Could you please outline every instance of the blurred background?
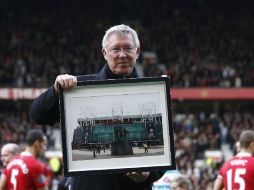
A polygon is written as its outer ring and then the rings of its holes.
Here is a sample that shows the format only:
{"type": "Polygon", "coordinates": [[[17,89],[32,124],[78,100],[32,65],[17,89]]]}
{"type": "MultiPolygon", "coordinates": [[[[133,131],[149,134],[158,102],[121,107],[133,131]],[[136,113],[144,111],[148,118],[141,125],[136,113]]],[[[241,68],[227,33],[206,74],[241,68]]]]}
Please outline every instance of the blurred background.
{"type": "MultiPolygon", "coordinates": [[[[171,80],[172,105],[177,165],[179,171],[189,177],[196,190],[211,189],[218,170],[221,164],[235,153],[235,144],[241,131],[245,129],[254,129],[254,31],[254,2],[250,0],[241,1],[235,0],[112,0],[105,1],[97,0],[78,0],[74,1],[62,0],[0,0],[0,148],[5,143],[14,142],[24,147],[26,133],[29,129],[41,128],[47,136],[49,141],[49,147],[44,162],[57,158],[61,164],[61,137],[59,125],[51,126],[38,126],[30,120],[28,113],[32,100],[53,83],[57,75],[66,73],[75,75],[96,73],[105,63],[101,51],[101,41],[106,29],[117,24],[126,24],[132,27],[138,32],[141,43],[141,55],[137,64],[137,68],[140,75],[145,77],[169,75],[171,80]]],[[[52,189],[56,189],[56,185],[62,176],[60,165],[54,169],[52,189]]]]}

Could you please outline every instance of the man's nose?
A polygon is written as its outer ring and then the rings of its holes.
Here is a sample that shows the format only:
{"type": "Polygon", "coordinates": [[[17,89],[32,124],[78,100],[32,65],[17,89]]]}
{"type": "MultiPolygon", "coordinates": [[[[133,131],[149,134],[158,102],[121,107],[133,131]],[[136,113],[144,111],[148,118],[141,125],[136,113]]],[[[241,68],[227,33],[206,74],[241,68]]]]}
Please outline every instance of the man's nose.
{"type": "Polygon", "coordinates": [[[119,56],[120,57],[126,57],[127,55],[127,53],[123,50],[125,49],[120,49],[119,56]]]}

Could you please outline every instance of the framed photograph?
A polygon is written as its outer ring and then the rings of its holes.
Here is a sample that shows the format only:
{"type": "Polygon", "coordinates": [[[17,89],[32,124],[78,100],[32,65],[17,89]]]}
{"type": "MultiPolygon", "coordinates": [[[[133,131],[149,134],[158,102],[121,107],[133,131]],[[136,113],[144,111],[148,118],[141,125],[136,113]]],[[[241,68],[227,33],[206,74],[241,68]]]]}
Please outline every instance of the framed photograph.
{"type": "Polygon", "coordinates": [[[175,169],[175,156],[171,106],[171,97],[168,77],[152,78],[124,79],[100,81],[89,81],[79,82],[73,90],[67,91],[60,90],[60,104],[63,158],[65,176],[70,176],[83,173],[90,174],[97,174],[119,172],[165,170],[175,169]]]}

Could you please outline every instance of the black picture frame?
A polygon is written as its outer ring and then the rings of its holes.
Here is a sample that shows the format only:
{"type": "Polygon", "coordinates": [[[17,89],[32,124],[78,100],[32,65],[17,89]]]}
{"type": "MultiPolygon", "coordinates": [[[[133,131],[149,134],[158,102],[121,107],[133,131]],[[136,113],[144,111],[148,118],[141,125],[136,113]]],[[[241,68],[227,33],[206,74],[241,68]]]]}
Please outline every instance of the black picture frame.
{"type": "Polygon", "coordinates": [[[86,81],[78,82],[77,86],[73,89],[68,91],[64,91],[60,87],[60,93],[59,97],[60,105],[60,121],[62,140],[62,146],[64,170],[64,176],[70,176],[84,174],[98,174],[118,172],[166,170],[176,169],[171,103],[171,96],[169,82],[169,77],[152,77],[150,78],[122,79],[99,81],[86,81]]]}

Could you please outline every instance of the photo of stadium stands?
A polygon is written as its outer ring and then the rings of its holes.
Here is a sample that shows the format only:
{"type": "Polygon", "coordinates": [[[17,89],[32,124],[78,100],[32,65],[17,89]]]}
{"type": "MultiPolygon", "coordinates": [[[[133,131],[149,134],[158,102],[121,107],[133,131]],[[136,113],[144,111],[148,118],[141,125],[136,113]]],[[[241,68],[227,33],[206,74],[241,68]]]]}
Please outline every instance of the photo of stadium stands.
{"type": "Polygon", "coordinates": [[[155,114],[150,117],[145,118],[140,115],[134,116],[126,116],[121,119],[123,120],[116,120],[112,118],[98,118],[95,120],[91,121],[80,118],[79,117],[78,122],[79,126],[74,129],[73,142],[72,140],[73,155],[73,159],[90,159],[108,157],[131,155],[136,156],[149,156],[154,155],[163,154],[163,140],[162,131],[161,114],[155,114]]]}
{"type": "MultiPolygon", "coordinates": [[[[123,114],[126,112],[121,102],[113,104],[111,110],[112,116],[101,116],[96,109],[109,110],[106,108],[95,108],[90,106],[86,107],[81,107],[79,117],[76,121],[78,126],[74,128],[72,142],[71,141],[72,149],[72,154],[73,160],[106,158],[124,156],[148,156],[164,154],[164,148],[162,124],[162,114],[156,112],[156,102],[146,102],[136,107],[136,109],[139,109],[139,113],[132,110],[132,114],[123,114]]],[[[130,95],[125,98],[128,99],[134,99],[129,97],[130,95]]],[[[116,99],[115,95],[113,99],[116,99]]]]}

